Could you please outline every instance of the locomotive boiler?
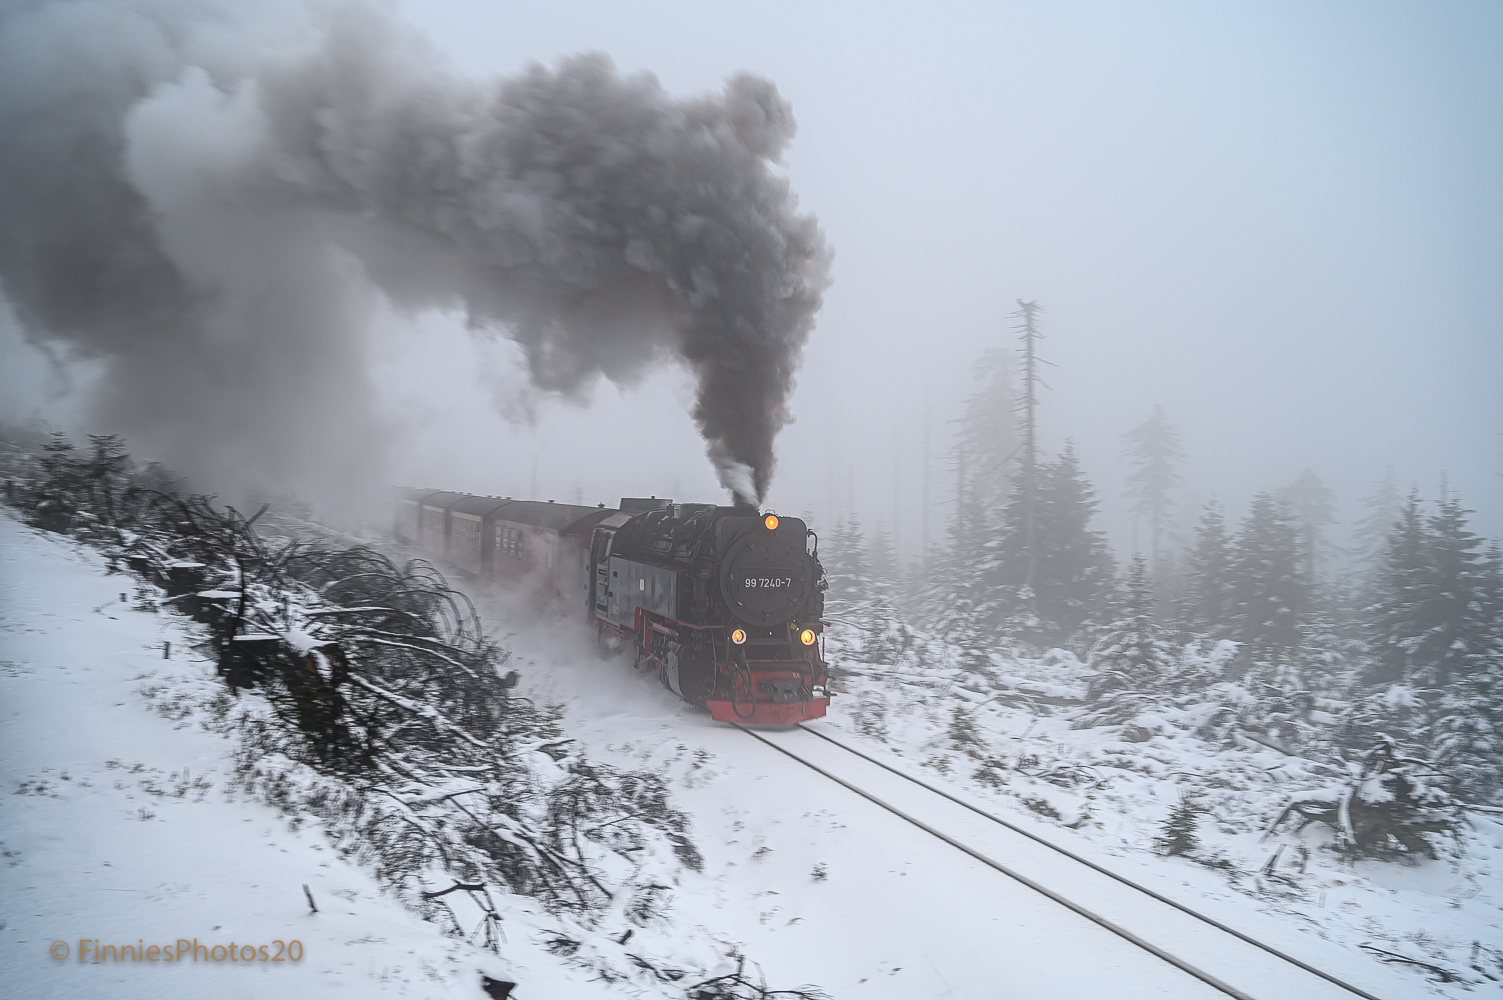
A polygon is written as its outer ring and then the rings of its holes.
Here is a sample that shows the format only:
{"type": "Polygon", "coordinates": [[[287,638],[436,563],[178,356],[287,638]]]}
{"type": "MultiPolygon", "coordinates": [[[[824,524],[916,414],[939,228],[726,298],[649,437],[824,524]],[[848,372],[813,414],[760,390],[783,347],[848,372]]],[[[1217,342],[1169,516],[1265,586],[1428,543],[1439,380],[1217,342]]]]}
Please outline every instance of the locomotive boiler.
{"type": "Polygon", "coordinates": [[[595,524],[586,557],[589,618],[601,638],[613,637],[633,643],[638,663],[651,662],[665,685],[689,702],[706,707],[716,720],[764,725],[788,725],[825,715],[829,703],[828,666],[822,654],[824,572],[818,559],[817,538],[802,520],[740,507],[622,499],[621,509],[595,524]]]}

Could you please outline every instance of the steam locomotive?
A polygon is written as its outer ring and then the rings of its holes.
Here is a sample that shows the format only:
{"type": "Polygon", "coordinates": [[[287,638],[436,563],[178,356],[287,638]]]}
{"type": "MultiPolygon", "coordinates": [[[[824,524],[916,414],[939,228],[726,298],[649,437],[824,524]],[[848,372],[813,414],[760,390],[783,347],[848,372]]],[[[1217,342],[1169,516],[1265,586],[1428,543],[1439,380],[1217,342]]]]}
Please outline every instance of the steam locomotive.
{"type": "Polygon", "coordinates": [[[473,576],[517,580],[582,600],[588,622],[602,643],[631,643],[638,664],[654,665],[662,682],[684,700],[707,708],[715,720],[760,725],[788,725],[825,715],[830,699],[828,669],[822,650],[824,573],[818,558],[818,539],[802,520],[748,508],[625,497],[617,510],[409,489],[398,496],[396,534],[473,576]]]}

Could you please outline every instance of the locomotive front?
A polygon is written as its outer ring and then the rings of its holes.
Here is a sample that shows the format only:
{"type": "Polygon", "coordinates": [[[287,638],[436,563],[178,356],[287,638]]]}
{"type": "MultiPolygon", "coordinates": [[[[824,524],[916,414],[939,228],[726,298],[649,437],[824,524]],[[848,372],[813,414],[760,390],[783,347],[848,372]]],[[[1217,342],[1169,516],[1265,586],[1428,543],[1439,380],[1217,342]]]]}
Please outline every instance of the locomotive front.
{"type": "Polygon", "coordinates": [[[623,500],[623,513],[600,523],[591,546],[591,618],[599,632],[632,639],[639,660],[654,663],[664,684],[688,701],[705,706],[718,721],[786,726],[825,714],[829,703],[828,666],[821,653],[824,574],[804,521],[732,507],[662,503],[657,509],[632,513],[623,500]]]}

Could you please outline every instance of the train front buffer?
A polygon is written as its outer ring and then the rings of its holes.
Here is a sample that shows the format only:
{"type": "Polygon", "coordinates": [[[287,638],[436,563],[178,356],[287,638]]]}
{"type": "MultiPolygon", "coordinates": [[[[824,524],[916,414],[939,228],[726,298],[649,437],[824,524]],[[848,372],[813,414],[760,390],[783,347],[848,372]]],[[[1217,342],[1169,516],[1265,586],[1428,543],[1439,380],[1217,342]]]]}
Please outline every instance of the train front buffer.
{"type": "Polygon", "coordinates": [[[828,664],[822,655],[819,623],[794,623],[770,629],[738,627],[728,630],[725,643],[715,643],[717,684],[706,704],[714,720],[748,725],[789,726],[825,716],[830,700],[828,664]]]}

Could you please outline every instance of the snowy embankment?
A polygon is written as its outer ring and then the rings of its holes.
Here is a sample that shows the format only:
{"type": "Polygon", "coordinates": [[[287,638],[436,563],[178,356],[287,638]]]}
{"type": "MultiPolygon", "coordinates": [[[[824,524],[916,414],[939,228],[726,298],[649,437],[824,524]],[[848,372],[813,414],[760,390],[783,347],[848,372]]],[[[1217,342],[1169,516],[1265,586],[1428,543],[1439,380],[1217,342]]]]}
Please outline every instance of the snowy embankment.
{"type": "Polygon", "coordinates": [[[1060,650],[1038,660],[995,658],[990,676],[960,668],[938,648],[922,651],[927,668],[863,662],[858,649],[832,649],[844,695],[829,723],[863,749],[926,781],[940,785],[1150,888],[1356,981],[1385,984],[1382,996],[1465,996],[1479,988],[1496,990],[1503,971],[1503,817],[1474,809],[1457,840],[1438,840],[1438,859],[1349,860],[1334,848],[1333,830],[1315,823],[1297,833],[1292,822],[1269,831],[1287,803],[1352,779],[1321,765],[1236,735],[1220,744],[1196,736],[1215,703],[1141,714],[1128,724],[1076,729],[1087,671],[1073,656],[1060,650]],[[1187,796],[1199,807],[1198,847],[1184,857],[1161,857],[1155,844],[1172,809],[1187,796]]]}
{"type": "Polygon", "coordinates": [[[223,690],[212,665],[192,650],[195,626],[180,615],[134,610],[132,578],[108,574],[97,551],[20,524],[0,511],[0,701],[5,713],[0,745],[0,883],[0,960],[7,996],[156,998],[164,994],[226,997],[387,995],[482,998],[481,975],[526,984],[518,998],[599,997],[602,987],[539,943],[549,920],[530,899],[502,897],[504,947],[500,956],[446,936],[383,892],[375,876],[332,850],[322,830],[249,797],[235,783],[232,741],[198,726],[193,710],[223,690]],[[145,960],[92,962],[105,945],[133,945],[145,960]],[[274,962],[279,940],[286,958],[300,945],[300,960],[274,962]],[[229,960],[229,944],[256,961],[229,960]],[[195,953],[194,942],[222,951],[195,953]],[[170,964],[152,946],[173,951],[170,964]],[[179,938],[190,943],[177,962],[179,938]],[[311,912],[304,884],[319,912],[311,912]]]}

